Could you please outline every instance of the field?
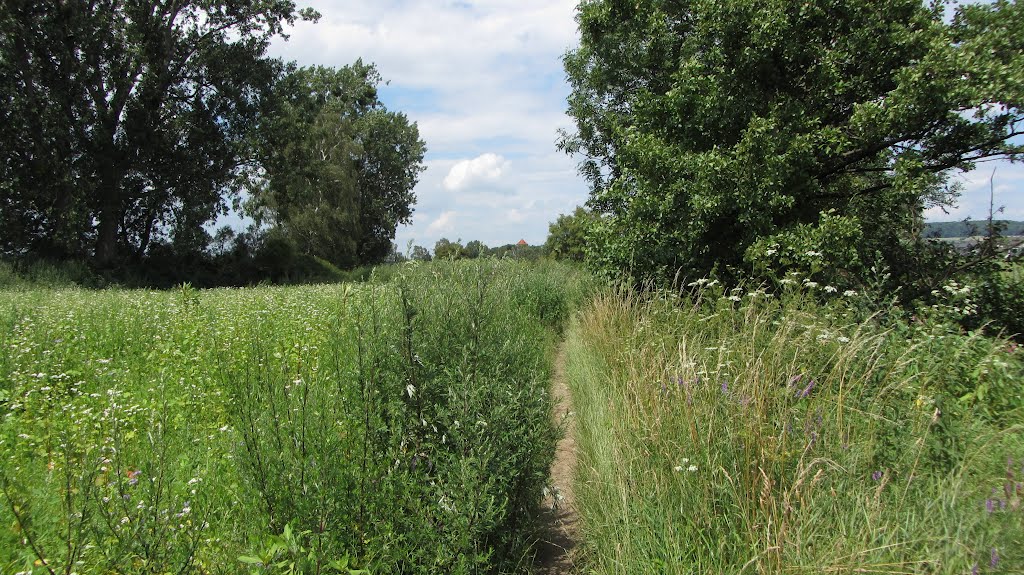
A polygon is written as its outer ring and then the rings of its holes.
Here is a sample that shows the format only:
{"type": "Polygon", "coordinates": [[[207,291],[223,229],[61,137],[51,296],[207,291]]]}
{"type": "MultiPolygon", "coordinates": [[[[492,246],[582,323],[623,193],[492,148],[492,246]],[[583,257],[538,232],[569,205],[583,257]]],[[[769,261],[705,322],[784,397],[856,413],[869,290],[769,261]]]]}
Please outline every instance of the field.
{"type": "Polygon", "coordinates": [[[529,573],[544,530],[542,509],[560,428],[552,418],[548,385],[556,342],[563,341],[565,371],[574,404],[570,424],[579,450],[573,492],[579,527],[576,563],[581,573],[1013,573],[1024,571],[1024,359],[1014,342],[956,328],[951,320],[970,306],[970,290],[950,284],[945,301],[910,317],[882,312],[856,292],[829,298],[795,289],[776,295],[695,281],[693,294],[648,290],[616,291],[566,264],[485,261],[398,265],[357,284],[206,290],[153,291],[8,288],[0,303],[0,572],[14,574],[529,573]]]}
{"type": "Polygon", "coordinates": [[[862,296],[851,293],[822,307],[812,294],[788,293],[776,298],[757,289],[724,291],[715,285],[690,298],[660,292],[598,297],[575,322],[568,335],[569,377],[579,418],[580,463],[576,491],[591,573],[722,573],[1019,573],[1024,566],[1024,440],[1021,355],[1015,343],[954,330],[942,318],[953,310],[937,309],[906,322],[862,314],[862,296]]]}
{"type": "Polygon", "coordinates": [[[551,345],[582,285],[578,273],[556,264],[535,272],[513,262],[471,265],[443,264],[405,267],[388,280],[349,285],[197,291],[185,286],[172,291],[9,290],[0,303],[0,457],[0,573],[319,573],[366,569],[374,573],[457,573],[511,571],[528,564],[536,538],[536,518],[558,432],[551,420],[547,383],[551,345]]]}

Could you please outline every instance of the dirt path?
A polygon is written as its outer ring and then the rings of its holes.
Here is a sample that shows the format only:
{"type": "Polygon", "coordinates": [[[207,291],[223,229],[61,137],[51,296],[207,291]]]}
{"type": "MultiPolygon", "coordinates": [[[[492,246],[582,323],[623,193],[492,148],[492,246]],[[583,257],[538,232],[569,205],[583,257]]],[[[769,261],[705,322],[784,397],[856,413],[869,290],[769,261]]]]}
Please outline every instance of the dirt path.
{"type": "Polygon", "coordinates": [[[558,442],[555,458],[551,470],[551,482],[554,490],[546,499],[549,528],[547,540],[541,543],[536,562],[536,573],[543,575],[553,575],[572,574],[577,572],[574,561],[578,519],[574,505],[572,486],[572,474],[576,464],[575,424],[571,397],[565,375],[565,342],[558,345],[555,357],[551,389],[555,405],[553,416],[557,425],[565,425],[565,436],[558,442]]]}

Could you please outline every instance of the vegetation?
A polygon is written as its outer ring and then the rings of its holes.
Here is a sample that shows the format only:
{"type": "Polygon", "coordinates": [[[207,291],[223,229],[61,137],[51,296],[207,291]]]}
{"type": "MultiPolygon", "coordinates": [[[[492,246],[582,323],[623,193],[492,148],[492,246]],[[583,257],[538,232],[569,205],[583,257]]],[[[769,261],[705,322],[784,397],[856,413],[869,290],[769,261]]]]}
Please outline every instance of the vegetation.
{"type": "Polygon", "coordinates": [[[577,13],[582,45],[565,56],[565,67],[573,90],[568,108],[578,130],[561,138],[562,149],[585,156],[580,170],[593,187],[589,204],[598,215],[591,258],[613,276],[624,270],[635,278],[671,279],[679,271],[691,278],[714,272],[729,281],[753,273],[772,282],[795,270],[807,274],[812,267],[828,282],[857,288],[871,267],[888,268],[900,279],[916,275],[922,208],[949,203],[958,190],[948,184],[950,174],[991,158],[1019,158],[1024,60],[1024,9],[1014,1],[949,5],[911,0],[767,3],[753,0],[669,2],[665,0],[582,2],[577,13]]]}
{"type": "Polygon", "coordinates": [[[313,9],[298,10],[291,0],[213,2],[145,0],[125,3],[67,3],[57,6],[15,0],[0,7],[0,147],[0,256],[29,260],[79,261],[119,280],[147,279],[159,286],[173,269],[181,281],[238,283],[236,277],[258,269],[263,280],[321,267],[315,259],[340,268],[379,263],[388,256],[397,224],[409,222],[424,151],[416,126],[401,114],[387,111],[376,97],[379,76],[373,66],[360,63],[338,69],[299,68],[265,56],[270,42],[298,19],[317,20],[313,9]],[[241,209],[242,191],[250,192],[245,212],[273,228],[255,226],[244,235],[224,230],[214,240],[206,229],[231,208],[241,209]],[[226,267],[247,271],[214,279],[210,272],[226,267]],[[231,262],[215,261],[229,252],[231,262]]]}
{"type": "Polygon", "coordinates": [[[301,573],[326,573],[330,564],[379,573],[502,573],[528,565],[535,534],[535,521],[556,439],[546,387],[551,339],[588,288],[581,274],[558,264],[534,270],[519,262],[484,262],[404,266],[388,283],[202,291],[182,286],[170,292],[53,290],[7,291],[0,300],[0,569],[5,573],[287,573],[274,564],[297,561],[301,573]]]}
{"type": "Polygon", "coordinates": [[[1023,476],[1024,472],[1024,397],[1020,385],[1024,361],[1016,344],[950,328],[948,316],[962,313],[960,287],[948,285],[948,305],[922,311],[915,321],[880,324],[879,317],[862,318],[863,295],[849,293],[825,308],[794,287],[777,299],[761,290],[724,290],[708,281],[694,297],[655,292],[599,297],[573,325],[568,334],[568,371],[577,415],[580,458],[575,486],[588,572],[727,573],[839,572],[972,573],[1014,572],[1024,566],[1023,476]]]}
{"type": "MultiPolygon", "coordinates": [[[[935,238],[958,238],[988,235],[990,226],[988,220],[970,220],[958,222],[929,222],[924,224],[924,233],[926,237],[935,238]]],[[[991,225],[1004,236],[1019,236],[1024,235],[1024,222],[1003,220],[994,220],[991,225]]]]}

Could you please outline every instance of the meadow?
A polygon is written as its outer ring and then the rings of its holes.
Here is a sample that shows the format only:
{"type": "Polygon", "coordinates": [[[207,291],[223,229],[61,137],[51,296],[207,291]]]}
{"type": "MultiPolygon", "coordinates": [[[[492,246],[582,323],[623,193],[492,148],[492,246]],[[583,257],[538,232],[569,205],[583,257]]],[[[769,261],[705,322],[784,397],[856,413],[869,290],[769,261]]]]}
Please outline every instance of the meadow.
{"type": "Polygon", "coordinates": [[[186,285],[167,292],[20,288],[5,291],[0,303],[0,572],[13,574],[202,573],[472,573],[521,571],[529,565],[537,535],[537,517],[558,430],[551,420],[547,385],[552,343],[585,288],[581,273],[555,263],[536,270],[517,263],[489,261],[467,266],[451,263],[407,266],[361,284],[197,290],[186,285]]]}
{"type": "Polygon", "coordinates": [[[1015,342],[957,328],[951,319],[971,311],[970,287],[947,284],[945,302],[908,317],[872,313],[864,295],[850,291],[821,300],[821,288],[796,286],[776,296],[757,289],[724,290],[712,282],[696,282],[694,296],[654,290],[600,296],[587,306],[567,333],[568,374],[578,417],[579,464],[575,490],[590,573],[1019,573],[1024,567],[1024,389],[1024,362],[1015,342]]]}
{"type": "Polygon", "coordinates": [[[52,288],[10,282],[0,300],[0,572],[20,575],[124,574],[529,573],[544,533],[544,497],[561,425],[551,417],[550,377],[555,346],[560,340],[573,403],[570,422],[579,452],[573,489],[578,521],[576,564],[580,573],[1015,573],[1024,568],[1024,356],[1012,340],[959,326],[978,306],[973,288],[949,282],[935,304],[909,313],[863,294],[793,281],[779,294],[698,280],[683,290],[611,288],[567,264],[479,260],[412,263],[380,269],[358,284],[199,290],[184,285],[170,291],[52,288]]]}

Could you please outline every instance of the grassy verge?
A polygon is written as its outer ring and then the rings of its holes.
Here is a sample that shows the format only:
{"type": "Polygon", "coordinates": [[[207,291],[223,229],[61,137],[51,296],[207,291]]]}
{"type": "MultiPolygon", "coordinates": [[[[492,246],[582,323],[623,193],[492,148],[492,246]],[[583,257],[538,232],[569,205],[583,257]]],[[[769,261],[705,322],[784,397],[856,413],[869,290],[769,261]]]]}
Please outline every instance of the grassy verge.
{"type": "Polygon", "coordinates": [[[811,298],[792,294],[779,301],[760,292],[715,292],[712,288],[694,300],[659,294],[598,297],[569,329],[567,371],[579,420],[580,465],[575,490],[589,568],[595,573],[655,572],[660,573],[986,573],[1019,572],[1024,566],[1024,430],[1021,411],[1022,356],[1010,342],[957,332],[924,316],[911,324],[882,329],[874,319],[856,321],[855,302],[822,309],[811,298]]]}
{"type": "Polygon", "coordinates": [[[169,292],[17,289],[3,293],[0,304],[0,572],[30,574],[183,573],[326,573],[368,568],[372,573],[481,573],[527,570],[536,537],[534,512],[540,503],[556,438],[547,390],[551,340],[586,289],[586,279],[565,266],[537,268],[512,261],[407,265],[366,284],[198,291],[185,286],[169,292]]]}

